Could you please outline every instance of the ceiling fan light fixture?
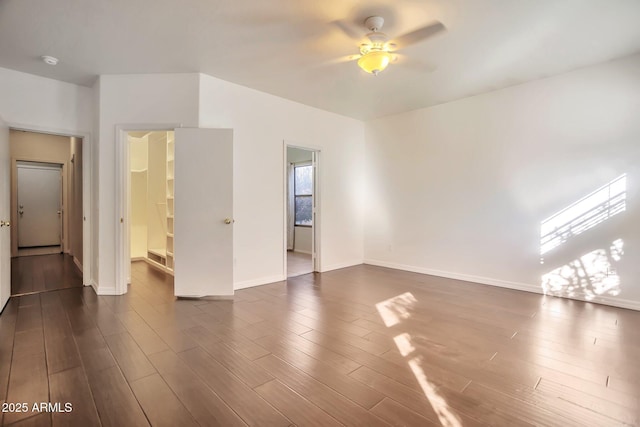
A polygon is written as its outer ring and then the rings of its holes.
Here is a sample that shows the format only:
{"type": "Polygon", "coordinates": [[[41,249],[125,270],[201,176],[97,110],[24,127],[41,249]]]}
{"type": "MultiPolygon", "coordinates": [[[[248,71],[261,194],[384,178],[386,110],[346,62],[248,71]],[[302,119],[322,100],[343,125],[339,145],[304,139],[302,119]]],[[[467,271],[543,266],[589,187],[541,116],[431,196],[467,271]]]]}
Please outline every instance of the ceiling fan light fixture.
{"type": "Polygon", "coordinates": [[[381,50],[372,50],[367,53],[362,55],[358,61],[358,66],[366,72],[371,74],[376,75],[380,72],[385,70],[391,61],[392,60],[392,56],[389,52],[381,50]]]}

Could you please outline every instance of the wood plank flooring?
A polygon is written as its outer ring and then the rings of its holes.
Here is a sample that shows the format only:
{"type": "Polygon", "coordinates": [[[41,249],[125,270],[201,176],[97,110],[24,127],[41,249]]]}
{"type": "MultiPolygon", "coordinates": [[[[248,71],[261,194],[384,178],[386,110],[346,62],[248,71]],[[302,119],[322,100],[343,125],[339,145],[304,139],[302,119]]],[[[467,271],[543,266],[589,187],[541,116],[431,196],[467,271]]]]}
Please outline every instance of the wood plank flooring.
{"type": "Polygon", "coordinates": [[[313,265],[312,261],[311,254],[307,254],[299,252],[287,251],[287,277],[293,277],[313,272],[313,265]]]}
{"type": "Polygon", "coordinates": [[[617,426],[640,425],[640,312],[544,296],[370,266],[359,266],[320,274],[308,274],[283,282],[237,291],[234,301],[174,300],[172,279],[142,263],[133,263],[131,288],[126,296],[96,296],[91,288],[81,287],[12,298],[0,318],[0,403],[27,402],[28,412],[3,412],[2,425],[153,426],[338,426],[485,426],[617,426]],[[72,412],[36,412],[31,407],[38,402],[72,403],[72,412]]]}
{"type": "Polygon", "coordinates": [[[82,274],[74,263],[72,257],[66,254],[56,253],[57,254],[22,256],[12,258],[11,263],[11,294],[15,295],[54,290],[73,287],[82,287],[82,274]]]}

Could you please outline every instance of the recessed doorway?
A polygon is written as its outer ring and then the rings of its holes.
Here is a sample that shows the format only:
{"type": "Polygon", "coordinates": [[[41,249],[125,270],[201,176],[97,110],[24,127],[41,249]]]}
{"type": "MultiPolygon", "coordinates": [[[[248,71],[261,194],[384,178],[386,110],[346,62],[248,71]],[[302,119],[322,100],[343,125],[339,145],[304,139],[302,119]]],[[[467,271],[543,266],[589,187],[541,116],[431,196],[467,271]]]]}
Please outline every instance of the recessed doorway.
{"type": "Polygon", "coordinates": [[[286,277],[293,277],[318,271],[317,266],[318,240],[316,236],[318,204],[317,161],[318,151],[297,146],[286,145],[286,169],[285,173],[286,179],[286,251],[285,255],[286,277]]]}
{"type": "Polygon", "coordinates": [[[11,222],[16,225],[11,228],[11,294],[15,296],[58,289],[83,286],[84,233],[83,160],[83,139],[78,137],[11,129],[9,135],[11,178],[11,222]]]}

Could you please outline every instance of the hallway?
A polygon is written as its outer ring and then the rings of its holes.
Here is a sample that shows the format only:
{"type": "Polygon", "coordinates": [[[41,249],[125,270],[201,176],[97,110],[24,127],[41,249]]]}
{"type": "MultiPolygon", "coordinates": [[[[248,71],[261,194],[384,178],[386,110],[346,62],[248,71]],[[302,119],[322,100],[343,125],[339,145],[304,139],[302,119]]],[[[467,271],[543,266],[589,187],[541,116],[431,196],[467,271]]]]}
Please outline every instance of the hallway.
{"type": "Polygon", "coordinates": [[[71,256],[64,254],[52,254],[48,255],[26,256],[12,258],[11,263],[11,295],[18,295],[77,287],[82,287],[82,274],[73,261],[71,256]]]}

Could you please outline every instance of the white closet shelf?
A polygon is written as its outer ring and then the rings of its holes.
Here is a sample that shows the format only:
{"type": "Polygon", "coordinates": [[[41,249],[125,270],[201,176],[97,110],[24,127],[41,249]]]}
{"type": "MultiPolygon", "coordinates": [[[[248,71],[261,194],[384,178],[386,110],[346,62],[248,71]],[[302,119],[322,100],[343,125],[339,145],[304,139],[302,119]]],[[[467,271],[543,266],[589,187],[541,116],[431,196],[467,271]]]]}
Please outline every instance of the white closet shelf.
{"type": "Polygon", "coordinates": [[[166,249],[148,249],[148,252],[156,255],[163,258],[166,258],[167,253],[166,249]]]}

